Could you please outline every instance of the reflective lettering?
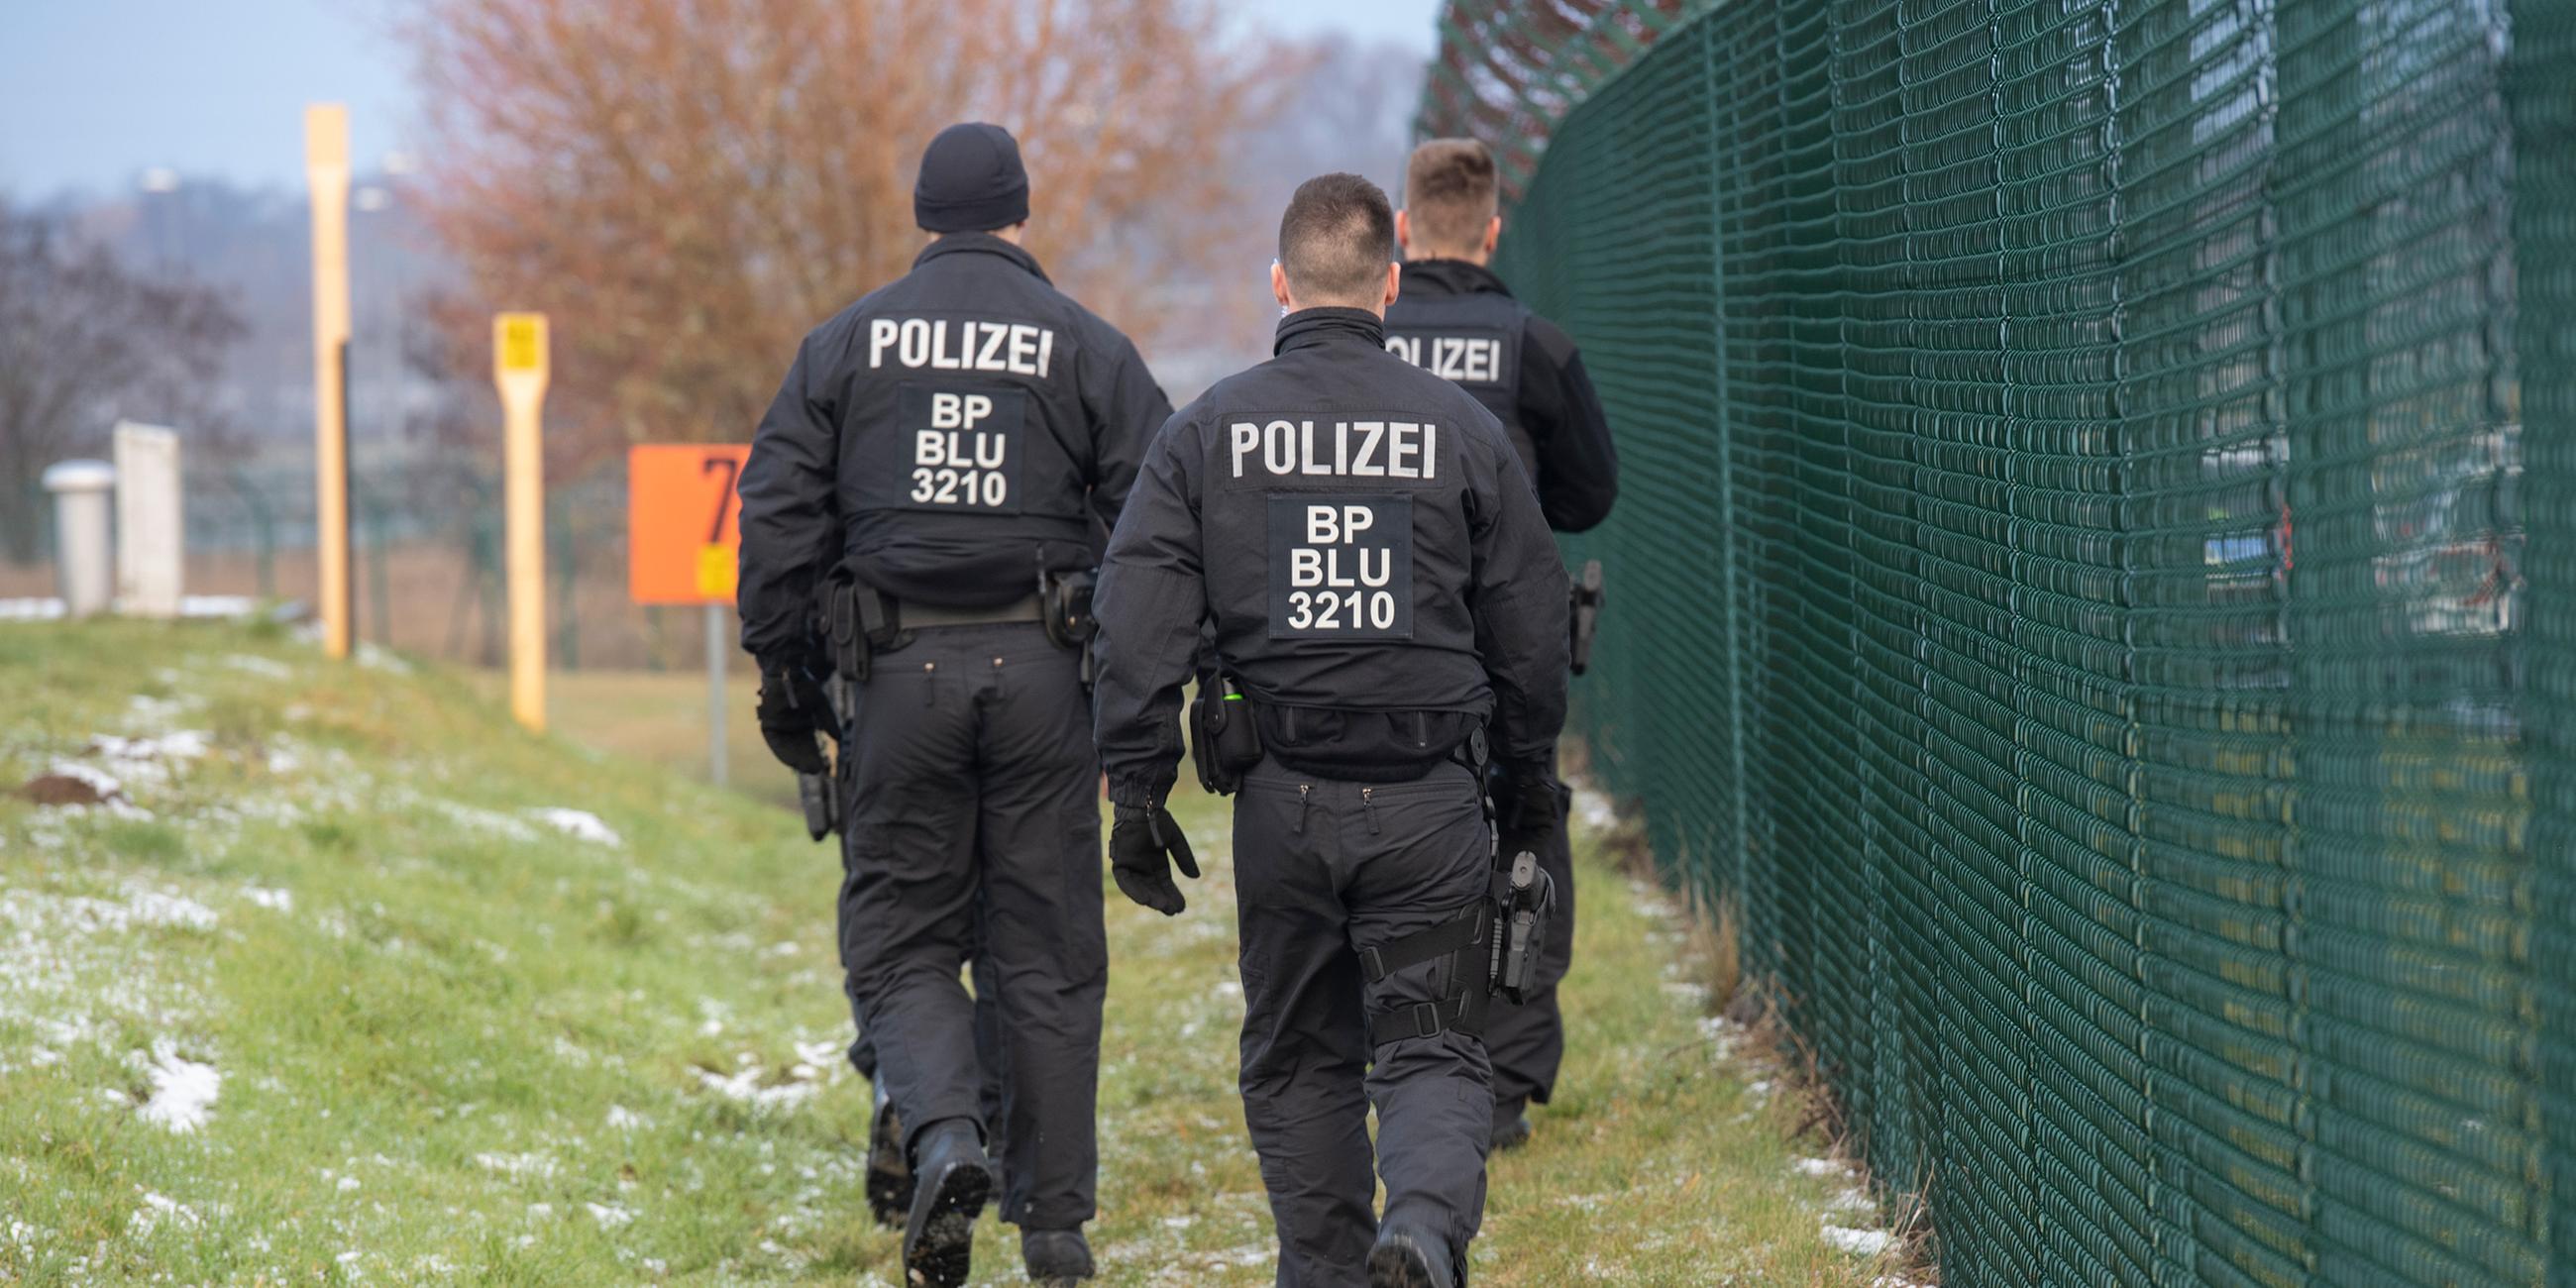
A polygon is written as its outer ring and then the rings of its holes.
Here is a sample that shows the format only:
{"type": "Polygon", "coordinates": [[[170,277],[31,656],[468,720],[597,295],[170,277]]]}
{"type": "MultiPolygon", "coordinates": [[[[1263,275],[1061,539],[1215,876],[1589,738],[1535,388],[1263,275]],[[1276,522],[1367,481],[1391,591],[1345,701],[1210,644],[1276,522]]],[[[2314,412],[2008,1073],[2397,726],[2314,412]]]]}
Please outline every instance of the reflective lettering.
{"type": "Polygon", "coordinates": [[[1054,332],[1050,328],[1029,324],[963,319],[871,318],[868,325],[870,367],[884,367],[889,357],[905,367],[1000,373],[1045,378],[1050,374],[1054,332]]]}
{"type": "Polygon", "coordinates": [[[1232,477],[1243,478],[1245,458],[1260,446],[1262,434],[1259,426],[1251,422],[1233,422],[1230,427],[1232,451],[1232,477]]]}
{"type": "Polygon", "coordinates": [[[1264,464],[1271,474],[1285,475],[1293,472],[1295,465],[1294,437],[1296,426],[1286,420],[1274,420],[1265,427],[1264,464]]]}

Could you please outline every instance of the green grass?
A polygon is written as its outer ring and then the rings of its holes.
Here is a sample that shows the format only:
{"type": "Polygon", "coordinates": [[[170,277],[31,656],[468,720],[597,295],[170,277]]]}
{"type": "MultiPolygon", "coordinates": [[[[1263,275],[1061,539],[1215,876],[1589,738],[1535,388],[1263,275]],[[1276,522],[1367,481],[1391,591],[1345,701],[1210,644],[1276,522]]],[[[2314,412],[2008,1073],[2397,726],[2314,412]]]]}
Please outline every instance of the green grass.
{"type": "MultiPolygon", "coordinates": [[[[688,669],[672,671],[616,670],[553,671],[547,677],[550,728],[573,741],[641,759],[699,781],[709,780],[707,686],[703,670],[688,669]]],[[[787,808],[798,806],[793,778],[777,770],[752,717],[759,683],[746,657],[732,657],[726,685],[730,700],[725,725],[730,784],[750,796],[787,808]]],[[[509,679],[503,670],[462,671],[477,693],[505,707],[509,679]]]]}
{"type": "MultiPolygon", "coordinates": [[[[204,731],[203,755],[123,765],[132,811],[64,810],[0,798],[0,1282],[82,1282],[895,1283],[896,1237],[867,1224],[859,1179],[867,1090],[837,1057],[847,1030],[829,929],[838,864],[782,810],[628,757],[518,732],[474,682],[448,673],[320,663],[304,644],[247,629],[127,624],[0,629],[0,789],[66,761],[105,764],[94,738],[204,731]],[[176,1059],[221,1071],[210,1119],[186,1135],[141,1120],[153,1064],[176,1059]],[[570,836],[534,812],[550,806],[592,811],[619,835],[616,846],[570,836]],[[765,1090],[773,1103],[746,1102],[709,1087],[718,1078],[765,1090]]],[[[1787,1103],[1749,1091],[1683,982],[1676,929],[1624,878],[1597,864],[1582,872],[1584,958],[1569,988],[1575,1059],[1532,1147],[1497,1160],[1477,1284],[1869,1284],[1877,1268],[1822,1244],[1819,1205],[1840,1182],[1793,1174],[1787,1103]]],[[[1221,803],[1193,796],[1176,803],[1211,870],[1177,920],[1110,899],[1113,964],[1102,1083],[1103,1217],[1093,1229],[1107,1284],[1263,1284],[1271,1278],[1267,1214],[1232,1084],[1239,992],[1221,803]]],[[[976,1283],[1021,1283],[1014,1242],[987,1221],[976,1283]]],[[[783,774],[764,761],[739,763],[741,777],[783,774]]],[[[582,726],[557,691],[558,728],[582,726]]]]}

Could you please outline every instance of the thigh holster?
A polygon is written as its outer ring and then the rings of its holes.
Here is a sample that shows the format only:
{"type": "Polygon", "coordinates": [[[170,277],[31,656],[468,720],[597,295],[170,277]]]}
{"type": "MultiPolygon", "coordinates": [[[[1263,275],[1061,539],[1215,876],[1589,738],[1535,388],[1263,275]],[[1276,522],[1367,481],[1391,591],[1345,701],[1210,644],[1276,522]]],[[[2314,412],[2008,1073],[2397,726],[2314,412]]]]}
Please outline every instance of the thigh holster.
{"type": "Polygon", "coordinates": [[[1368,1020],[1372,1047],[1410,1038],[1425,1038],[1452,1031],[1481,1038],[1491,991],[1492,901],[1480,899],[1425,930],[1358,951],[1366,978],[1372,984],[1382,982],[1394,972],[1448,957],[1447,987],[1439,1000],[1404,1004],[1372,1012],[1368,1020]]]}

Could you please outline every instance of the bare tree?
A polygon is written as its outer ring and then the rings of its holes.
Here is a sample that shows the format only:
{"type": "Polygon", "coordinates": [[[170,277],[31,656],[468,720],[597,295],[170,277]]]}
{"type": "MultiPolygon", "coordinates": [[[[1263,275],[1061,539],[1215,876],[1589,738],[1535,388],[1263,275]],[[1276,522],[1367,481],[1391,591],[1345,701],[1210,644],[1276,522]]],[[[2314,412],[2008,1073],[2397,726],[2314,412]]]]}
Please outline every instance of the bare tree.
{"type": "Polygon", "coordinates": [[[104,247],[73,247],[48,222],[0,204],[0,548],[15,562],[34,558],[45,515],[35,491],[43,468],[68,456],[99,450],[113,421],[130,417],[216,432],[204,394],[244,326],[225,297],[200,285],[154,281],[130,272],[104,247]]]}
{"type": "MultiPolygon", "coordinates": [[[[1229,151],[1268,83],[1222,39],[1210,0],[418,0],[406,29],[443,143],[416,193],[437,233],[462,263],[478,310],[450,325],[471,328],[492,308],[539,308],[553,315],[559,461],[572,466],[641,438],[744,438],[766,403],[799,336],[860,293],[903,272],[923,241],[910,212],[911,168],[934,131],[958,119],[996,120],[1019,135],[1032,178],[1031,247],[1067,287],[1148,345],[1208,318],[1192,292],[1237,244],[1211,229],[1234,201],[1229,151]]],[[[457,350],[481,356],[485,341],[467,335],[457,350]]]]}

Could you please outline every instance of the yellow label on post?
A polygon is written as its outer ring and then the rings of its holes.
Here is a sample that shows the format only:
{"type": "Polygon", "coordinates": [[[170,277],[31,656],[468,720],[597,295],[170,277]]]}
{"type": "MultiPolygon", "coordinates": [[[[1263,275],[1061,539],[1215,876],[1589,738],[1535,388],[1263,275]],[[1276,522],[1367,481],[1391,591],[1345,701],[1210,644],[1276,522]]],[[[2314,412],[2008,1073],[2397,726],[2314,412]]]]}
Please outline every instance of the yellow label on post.
{"type": "Polygon", "coordinates": [[[707,544],[698,548],[696,564],[696,589],[700,595],[712,600],[730,600],[734,597],[737,562],[734,547],[722,544],[707,544]]]}
{"type": "Polygon", "coordinates": [[[502,372],[544,372],[548,364],[548,339],[545,315],[537,313],[504,313],[496,317],[498,365],[502,372]]]}

